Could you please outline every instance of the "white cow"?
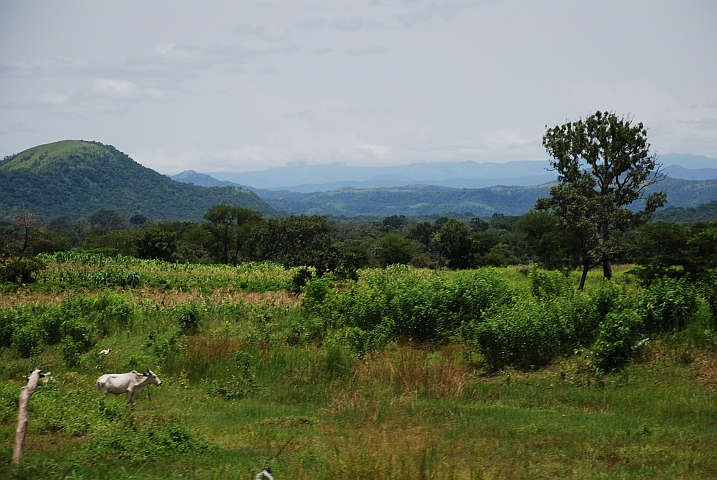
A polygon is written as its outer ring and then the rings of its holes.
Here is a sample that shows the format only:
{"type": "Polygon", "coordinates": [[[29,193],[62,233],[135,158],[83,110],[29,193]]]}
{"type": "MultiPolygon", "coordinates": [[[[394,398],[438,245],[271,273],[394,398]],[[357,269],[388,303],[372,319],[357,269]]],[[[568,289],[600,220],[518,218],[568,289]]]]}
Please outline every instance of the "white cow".
{"type": "Polygon", "coordinates": [[[151,384],[159,386],[162,382],[153,371],[147,368],[147,373],[140,373],[134,370],[128,373],[118,374],[105,374],[98,378],[97,385],[101,393],[119,395],[124,393],[128,393],[128,403],[132,404],[134,395],[141,392],[144,388],[151,384]]]}

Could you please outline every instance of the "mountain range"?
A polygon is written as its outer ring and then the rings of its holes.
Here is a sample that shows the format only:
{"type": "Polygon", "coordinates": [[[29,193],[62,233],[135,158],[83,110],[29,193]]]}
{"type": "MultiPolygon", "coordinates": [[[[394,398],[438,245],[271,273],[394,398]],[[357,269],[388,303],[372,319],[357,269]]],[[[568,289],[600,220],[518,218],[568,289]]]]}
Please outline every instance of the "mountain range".
{"type": "MultiPolygon", "coordinates": [[[[510,186],[532,186],[556,181],[557,175],[549,169],[548,161],[525,160],[500,163],[479,163],[470,160],[461,162],[416,163],[407,165],[375,167],[369,166],[349,166],[341,164],[320,165],[303,163],[295,163],[282,167],[243,173],[219,172],[210,174],[215,180],[248,186],[253,189],[276,190],[286,190],[305,193],[322,192],[348,187],[361,188],[386,188],[422,184],[455,188],[481,188],[499,185],[510,186]]],[[[692,180],[706,180],[717,179],[717,159],[694,155],[680,154],[670,154],[659,157],[659,162],[665,167],[664,172],[673,178],[692,180]]],[[[183,173],[170,177],[178,180],[183,173]]]]}
{"type": "MultiPolygon", "coordinates": [[[[284,213],[383,217],[392,215],[435,216],[450,213],[489,216],[494,213],[520,215],[532,208],[537,198],[548,195],[551,183],[519,185],[520,181],[545,181],[545,162],[520,161],[507,164],[480,164],[468,162],[378,168],[335,166],[289,166],[282,175],[277,169],[271,169],[276,179],[285,178],[294,171],[296,181],[302,181],[309,174],[324,171],[315,185],[331,185],[321,182],[342,171],[373,175],[367,180],[346,180],[397,184],[391,187],[358,188],[350,186],[332,190],[306,192],[249,187],[252,178],[239,178],[239,183],[218,179],[207,174],[187,171],[171,178],[142,166],[114,147],[95,142],[69,140],[34,147],[0,161],[0,220],[7,219],[19,208],[30,210],[46,220],[66,215],[76,218],[86,218],[100,210],[111,209],[127,217],[138,214],[154,219],[201,221],[204,214],[214,205],[224,203],[260,211],[267,217],[284,213]],[[459,181],[468,182],[485,181],[493,185],[481,188],[456,188],[436,183],[459,181]],[[497,179],[506,179],[507,186],[500,186],[497,179]],[[433,175],[436,181],[425,180],[427,175],[433,175]]],[[[690,208],[717,200],[717,180],[673,178],[678,175],[702,178],[717,178],[714,158],[687,156],[688,162],[664,168],[669,176],[656,187],[668,194],[668,206],[690,208]]]]}

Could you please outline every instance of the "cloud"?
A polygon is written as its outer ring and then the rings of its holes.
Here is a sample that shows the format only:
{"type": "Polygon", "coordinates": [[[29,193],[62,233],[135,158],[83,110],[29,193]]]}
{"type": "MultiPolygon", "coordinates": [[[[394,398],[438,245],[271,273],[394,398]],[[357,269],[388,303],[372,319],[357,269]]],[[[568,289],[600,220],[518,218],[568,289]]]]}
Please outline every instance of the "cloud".
{"type": "Polygon", "coordinates": [[[93,90],[98,93],[122,96],[128,96],[135,95],[138,90],[137,85],[133,83],[125,81],[112,79],[95,79],[93,90]]]}
{"type": "Polygon", "coordinates": [[[440,3],[432,1],[424,2],[417,2],[421,4],[421,7],[412,9],[408,12],[394,15],[397,22],[407,27],[411,27],[417,24],[427,22],[436,19],[447,21],[451,20],[463,14],[465,10],[479,7],[483,4],[496,2],[491,0],[485,1],[448,0],[440,3]]]}
{"type": "Polygon", "coordinates": [[[675,96],[650,81],[643,79],[614,85],[597,82],[586,82],[572,87],[571,92],[581,103],[591,105],[583,115],[589,115],[597,109],[614,111],[619,115],[631,115],[634,122],[642,122],[653,139],[652,143],[653,149],[663,153],[678,152],[704,153],[709,156],[714,154],[714,146],[717,142],[717,113],[712,103],[706,102],[697,104],[683,105],[675,96]]]}
{"type": "Polygon", "coordinates": [[[55,92],[48,93],[42,94],[38,100],[38,104],[44,104],[56,106],[65,105],[69,103],[69,98],[67,95],[63,95],[55,92]]]}
{"type": "Polygon", "coordinates": [[[348,48],[345,53],[350,56],[380,55],[386,54],[389,51],[384,47],[376,45],[372,45],[374,46],[354,47],[348,48]]]}

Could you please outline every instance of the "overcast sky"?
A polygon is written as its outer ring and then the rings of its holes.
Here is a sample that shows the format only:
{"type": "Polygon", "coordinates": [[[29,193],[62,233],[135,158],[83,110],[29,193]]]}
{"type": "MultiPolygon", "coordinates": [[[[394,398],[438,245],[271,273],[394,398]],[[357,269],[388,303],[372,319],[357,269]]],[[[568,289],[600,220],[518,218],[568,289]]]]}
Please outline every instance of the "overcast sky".
{"type": "Polygon", "coordinates": [[[93,140],[112,145],[146,166],[170,175],[189,169],[203,172],[260,170],[296,162],[389,165],[437,161],[503,161],[548,158],[540,142],[546,127],[587,116],[598,109],[627,114],[647,127],[654,153],[688,153],[717,157],[717,1],[487,1],[359,0],[223,1],[0,1],[0,157],[41,144],[67,139],[93,140]]]}

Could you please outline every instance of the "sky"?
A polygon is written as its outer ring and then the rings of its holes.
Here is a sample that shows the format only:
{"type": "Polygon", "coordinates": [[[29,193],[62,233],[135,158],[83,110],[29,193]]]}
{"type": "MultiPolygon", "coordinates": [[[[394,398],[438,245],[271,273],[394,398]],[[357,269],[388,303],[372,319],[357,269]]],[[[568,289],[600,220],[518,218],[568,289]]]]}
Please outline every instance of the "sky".
{"type": "Polygon", "coordinates": [[[220,1],[66,1],[0,0],[0,158],[42,144],[68,139],[92,140],[112,145],[145,166],[169,175],[190,169],[206,173],[255,171],[292,164],[398,165],[412,163],[458,161],[495,162],[548,159],[541,139],[547,128],[607,110],[643,123],[648,129],[652,153],[686,153],[717,158],[717,1],[579,1],[363,0],[220,1]]]}

